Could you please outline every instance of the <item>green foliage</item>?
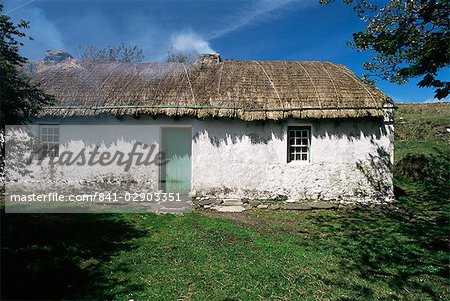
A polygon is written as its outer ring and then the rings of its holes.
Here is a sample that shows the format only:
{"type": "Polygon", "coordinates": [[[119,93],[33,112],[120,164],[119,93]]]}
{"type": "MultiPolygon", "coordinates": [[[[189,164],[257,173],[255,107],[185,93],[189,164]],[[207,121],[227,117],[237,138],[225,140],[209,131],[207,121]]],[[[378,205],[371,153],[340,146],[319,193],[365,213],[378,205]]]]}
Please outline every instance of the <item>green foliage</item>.
{"type": "Polygon", "coordinates": [[[412,181],[433,183],[434,184],[438,184],[443,183],[449,180],[449,175],[450,167],[448,163],[449,158],[445,158],[436,156],[427,156],[423,154],[415,154],[409,153],[400,160],[395,166],[397,174],[406,178],[412,181]]]}
{"type": "Polygon", "coordinates": [[[30,120],[34,116],[36,116],[43,107],[52,103],[53,98],[39,89],[36,85],[31,84],[29,80],[24,73],[19,71],[22,64],[26,62],[26,58],[19,54],[19,49],[23,44],[18,40],[27,36],[22,30],[28,29],[28,23],[23,20],[16,25],[11,21],[10,17],[3,13],[3,6],[0,2],[0,106],[0,176],[3,171],[4,165],[5,148],[3,138],[3,133],[5,125],[9,125],[22,124],[30,120]]]}
{"type": "MultiPolygon", "coordinates": [[[[417,84],[421,87],[431,87],[435,89],[435,97],[439,99],[445,98],[449,94],[450,88],[450,82],[437,77],[437,72],[449,66],[450,57],[449,46],[450,41],[449,18],[450,9],[447,0],[391,0],[379,9],[375,5],[362,0],[344,0],[344,3],[352,5],[358,15],[367,25],[364,31],[360,31],[353,34],[353,43],[348,43],[359,51],[371,51],[373,54],[370,62],[364,63],[363,67],[372,76],[400,84],[407,82],[411,78],[420,77],[423,79],[417,84]]],[[[336,0],[321,0],[321,3],[327,4],[336,0]]]]}
{"type": "Polygon", "coordinates": [[[138,48],[136,45],[132,46],[126,46],[123,42],[117,47],[113,47],[109,46],[105,48],[98,49],[94,46],[88,46],[86,49],[80,48],[83,52],[80,57],[80,58],[84,60],[88,60],[104,62],[128,62],[135,63],[142,62],[144,57],[143,50],[138,48]]]}
{"type": "Polygon", "coordinates": [[[24,45],[16,39],[26,37],[26,34],[21,31],[21,30],[29,28],[29,23],[23,20],[22,20],[16,25],[11,21],[10,17],[2,13],[3,11],[3,4],[0,3],[0,28],[1,32],[0,49],[0,57],[3,63],[8,63],[12,65],[18,65],[25,62],[27,60],[19,54],[19,47],[24,45]]]}
{"type": "Polygon", "coordinates": [[[7,15],[2,13],[4,5],[0,4],[0,33],[1,37],[0,42],[0,104],[1,108],[0,113],[0,127],[3,129],[6,124],[22,124],[37,114],[42,107],[51,103],[52,97],[44,93],[37,87],[31,84],[26,76],[17,70],[27,60],[19,54],[19,47],[24,45],[17,40],[27,36],[21,31],[28,28],[28,23],[22,20],[19,24],[15,25],[7,15]]]}
{"type": "Polygon", "coordinates": [[[3,129],[6,124],[21,124],[27,121],[32,117],[37,115],[44,105],[49,105],[53,99],[50,95],[44,93],[36,86],[30,83],[26,76],[18,72],[15,66],[0,58],[0,103],[1,108],[0,113],[0,127],[3,129]]]}
{"type": "Polygon", "coordinates": [[[450,133],[446,130],[449,126],[450,114],[450,103],[434,103],[430,104],[400,104],[396,114],[395,145],[395,156],[394,181],[398,191],[408,192],[400,197],[398,201],[415,215],[428,219],[440,220],[448,226],[450,210],[449,194],[450,188],[450,147],[449,143],[450,133]]]}

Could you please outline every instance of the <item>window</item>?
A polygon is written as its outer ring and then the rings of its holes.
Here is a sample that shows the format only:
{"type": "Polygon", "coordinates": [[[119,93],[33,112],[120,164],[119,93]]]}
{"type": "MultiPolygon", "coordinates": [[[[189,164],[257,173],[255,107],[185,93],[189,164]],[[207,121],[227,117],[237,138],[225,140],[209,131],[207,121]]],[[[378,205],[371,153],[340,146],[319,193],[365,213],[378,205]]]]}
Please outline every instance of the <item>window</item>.
{"type": "Polygon", "coordinates": [[[295,161],[310,161],[310,138],[311,128],[303,126],[298,126],[294,127],[288,127],[288,162],[295,161]]]}
{"type": "Polygon", "coordinates": [[[41,157],[59,157],[59,125],[39,125],[39,129],[40,133],[39,137],[40,139],[40,151],[41,157]]]}

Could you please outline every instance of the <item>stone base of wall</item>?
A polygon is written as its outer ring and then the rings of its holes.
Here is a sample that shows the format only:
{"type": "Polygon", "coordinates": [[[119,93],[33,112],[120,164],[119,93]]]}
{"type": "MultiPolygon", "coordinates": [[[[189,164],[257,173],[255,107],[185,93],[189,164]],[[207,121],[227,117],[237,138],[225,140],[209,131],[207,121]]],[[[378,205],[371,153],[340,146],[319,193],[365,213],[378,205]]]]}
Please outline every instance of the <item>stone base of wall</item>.
{"type": "Polygon", "coordinates": [[[396,210],[397,206],[392,202],[385,203],[375,202],[369,203],[365,202],[333,201],[319,201],[297,200],[251,200],[229,199],[220,199],[205,196],[201,197],[196,197],[192,198],[193,206],[194,209],[199,209],[216,210],[220,212],[240,212],[251,209],[274,210],[294,210],[298,211],[305,210],[359,210],[376,209],[386,211],[396,210]]]}

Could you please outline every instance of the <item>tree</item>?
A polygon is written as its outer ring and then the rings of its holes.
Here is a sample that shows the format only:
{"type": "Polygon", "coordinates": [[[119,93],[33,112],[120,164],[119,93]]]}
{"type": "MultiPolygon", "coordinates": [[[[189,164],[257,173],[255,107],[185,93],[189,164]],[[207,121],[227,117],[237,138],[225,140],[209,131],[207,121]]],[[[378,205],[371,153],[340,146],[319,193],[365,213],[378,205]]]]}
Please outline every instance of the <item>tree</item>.
{"type": "Polygon", "coordinates": [[[45,93],[35,85],[31,84],[25,74],[19,71],[21,65],[26,62],[26,58],[19,54],[19,47],[23,46],[23,42],[17,41],[28,36],[22,31],[29,28],[28,22],[22,20],[17,25],[11,21],[10,17],[3,13],[3,6],[0,2],[0,101],[0,173],[2,173],[4,164],[4,142],[2,137],[5,125],[23,124],[30,120],[34,116],[36,116],[43,107],[52,103],[53,97],[45,93]]]}
{"type": "Polygon", "coordinates": [[[19,71],[19,67],[28,60],[19,54],[19,47],[24,45],[17,40],[28,36],[21,31],[29,28],[29,23],[22,20],[16,25],[11,21],[10,17],[3,13],[3,5],[0,3],[0,103],[1,107],[0,114],[0,125],[2,130],[6,124],[22,124],[28,121],[34,116],[36,116],[43,106],[51,104],[53,98],[41,90],[35,85],[31,84],[25,74],[19,71]]]}
{"type": "Polygon", "coordinates": [[[130,62],[135,63],[142,62],[144,57],[142,49],[139,49],[137,45],[131,46],[126,46],[123,42],[117,47],[108,46],[107,48],[98,49],[94,46],[89,46],[85,49],[81,48],[83,52],[80,57],[80,58],[84,60],[88,60],[106,62],[130,62]]]}
{"type": "Polygon", "coordinates": [[[172,47],[167,53],[167,55],[166,62],[192,64],[198,60],[201,56],[201,55],[195,52],[187,52],[175,51],[172,47]]]}
{"type": "MultiPolygon", "coordinates": [[[[364,76],[369,79],[374,76],[382,79],[401,84],[406,83],[409,79],[420,77],[419,87],[431,87],[435,89],[435,97],[439,99],[445,98],[450,93],[450,82],[438,78],[438,72],[448,67],[450,59],[449,46],[450,41],[449,28],[449,14],[450,8],[447,0],[391,0],[385,5],[379,8],[375,5],[362,0],[343,0],[345,4],[352,5],[358,15],[367,25],[366,29],[353,34],[353,42],[347,43],[359,51],[372,51],[371,61],[364,63],[363,68],[370,73],[364,76]]],[[[328,4],[336,0],[320,0],[324,4],[328,4]]]]}

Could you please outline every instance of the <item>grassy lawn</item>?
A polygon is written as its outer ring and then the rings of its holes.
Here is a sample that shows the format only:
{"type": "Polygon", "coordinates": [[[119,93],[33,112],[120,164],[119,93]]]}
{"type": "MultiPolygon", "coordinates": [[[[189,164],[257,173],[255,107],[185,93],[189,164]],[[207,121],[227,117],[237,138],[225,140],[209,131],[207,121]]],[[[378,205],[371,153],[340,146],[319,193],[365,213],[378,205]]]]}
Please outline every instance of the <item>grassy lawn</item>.
{"type": "MultiPolygon", "coordinates": [[[[215,213],[206,211],[190,213],[182,216],[145,214],[75,214],[71,215],[1,214],[2,262],[2,299],[163,300],[425,300],[450,300],[450,280],[449,225],[450,215],[449,196],[450,186],[448,178],[434,181],[413,181],[400,173],[396,178],[399,211],[394,212],[374,211],[303,211],[299,212],[254,210],[236,214],[215,213]]],[[[449,160],[448,138],[432,134],[450,119],[450,112],[434,110],[419,118],[424,124],[432,123],[421,137],[407,135],[407,131],[414,131],[416,109],[401,109],[398,114],[405,123],[397,126],[397,163],[409,153],[422,153],[445,160],[449,160]]]]}

